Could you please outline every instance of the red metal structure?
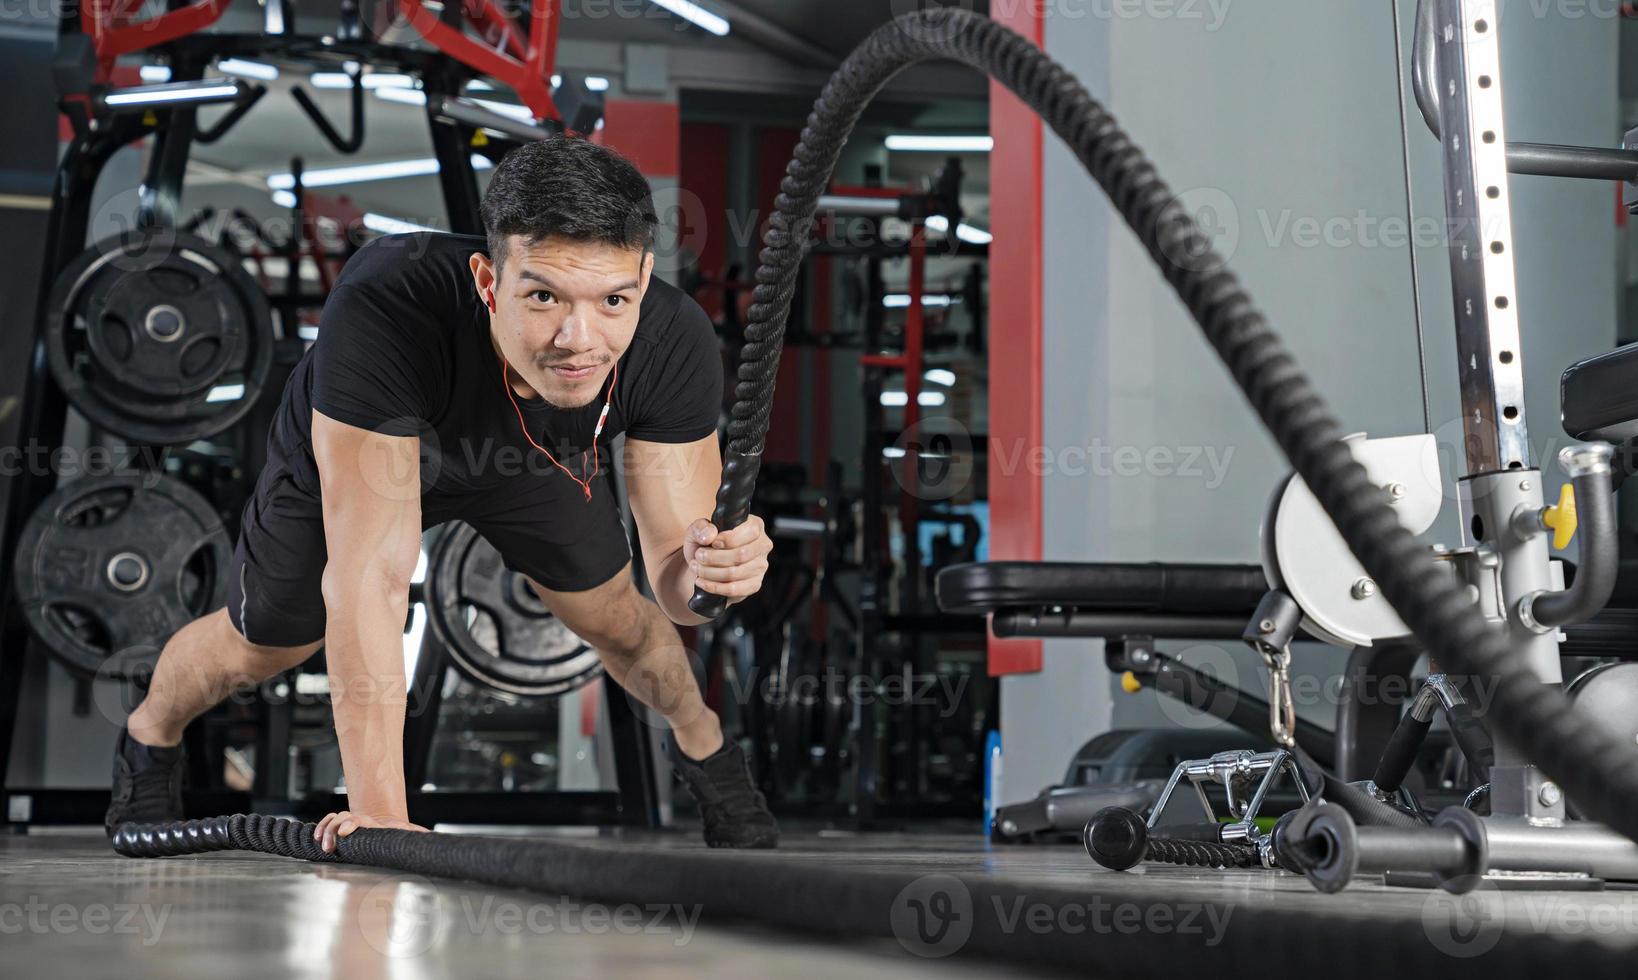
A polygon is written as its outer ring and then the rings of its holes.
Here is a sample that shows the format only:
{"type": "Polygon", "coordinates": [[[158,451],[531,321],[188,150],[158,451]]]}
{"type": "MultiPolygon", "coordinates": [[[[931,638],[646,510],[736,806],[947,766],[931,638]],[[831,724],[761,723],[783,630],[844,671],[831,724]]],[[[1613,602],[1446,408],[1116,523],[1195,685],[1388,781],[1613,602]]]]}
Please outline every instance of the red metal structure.
{"type": "Polygon", "coordinates": [[[166,43],[197,32],[215,23],[226,10],[229,0],[201,0],[139,22],[131,19],[142,4],[142,0],[87,0],[81,10],[81,29],[91,39],[97,58],[96,83],[103,84],[110,81],[115,60],[120,56],[166,43]]]}
{"type": "Polygon", "coordinates": [[[445,21],[421,0],[398,0],[398,7],[415,31],[439,50],[458,61],[511,87],[538,120],[560,118],[551,94],[550,78],[553,72],[561,11],[555,0],[533,0],[526,40],[517,23],[492,0],[464,0],[463,9],[468,21],[496,45],[492,48],[445,21]]]}

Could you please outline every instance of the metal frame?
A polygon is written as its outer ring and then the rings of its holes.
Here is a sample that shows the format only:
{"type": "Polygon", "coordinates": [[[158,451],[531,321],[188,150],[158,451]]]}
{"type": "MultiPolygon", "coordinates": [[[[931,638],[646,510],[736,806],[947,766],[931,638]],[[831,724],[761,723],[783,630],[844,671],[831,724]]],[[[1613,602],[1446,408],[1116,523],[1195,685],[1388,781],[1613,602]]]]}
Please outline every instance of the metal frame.
{"type": "MultiPolygon", "coordinates": [[[[1508,616],[1508,632],[1520,656],[1546,684],[1561,682],[1557,632],[1537,632],[1521,622],[1514,611],[1519,598],[1553,588],[1547,541],[1542,534],[1519,535],[1512,519],[1517,509],[1542,507],[1541,475],[1532,462],[1526,422],[1509,199],[1497,14],[1494,0],[1438,0],[1433,27],[1440,108],[1446,212],[1463,420],[1466,473],[1460,484],[1459,502],[1464,547],[1493,550],[1500,559],[1500,578],[1508,616]]],[[[1564,818],[1562,798],[1550,806],[1540,788],[1545,778],[1512,746],[1498,740],[1492,787],[1492,812],[1550,819],[1564,818]]]]}

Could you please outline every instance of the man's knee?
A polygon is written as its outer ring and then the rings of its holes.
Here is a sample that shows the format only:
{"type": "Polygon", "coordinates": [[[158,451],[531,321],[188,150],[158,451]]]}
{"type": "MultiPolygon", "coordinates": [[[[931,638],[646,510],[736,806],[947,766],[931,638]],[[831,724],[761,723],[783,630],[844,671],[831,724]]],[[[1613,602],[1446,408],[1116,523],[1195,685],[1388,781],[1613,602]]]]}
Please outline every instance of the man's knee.
{"type": "Polygon", "coordinates": [[[630,581],[626,579],[597,590],[595,601],[564,600],[569,597],[534,586],[541,599],[577,636],[602,653],[624,655],[641,653],[647,645],[653,619],[651,611],[657,609],[652,602],[641,595],[630,581]]]}
{"type": "Polygon", "coordinates": [[[275,662],[292,666],[303,662],[322,646],[322,641],[294,642],[287,645],[254,642],[246,637],[224,608],[211,615],[217,618],[216,628],[221,637],[247,659],[275,662]]]}

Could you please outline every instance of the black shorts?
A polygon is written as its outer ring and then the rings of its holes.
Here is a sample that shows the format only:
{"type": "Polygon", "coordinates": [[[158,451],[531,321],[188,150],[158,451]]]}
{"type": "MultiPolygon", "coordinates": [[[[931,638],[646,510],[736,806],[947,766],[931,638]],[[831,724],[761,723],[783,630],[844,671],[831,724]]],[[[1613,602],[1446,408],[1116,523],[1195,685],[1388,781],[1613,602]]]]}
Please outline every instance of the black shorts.
{"type": "MultiPolygon", "coordinates": [[[[501,555],[508,568],[555,592],[585,591],[608,582],[630,562],[631,553],[623,518],[607,472],[591,481],[592,497],[588,502],[581,486],[556,469],[548,473],[529,473],[482,492],[455,496],[428,494],[421,499],[424,529],[458,518],[473,526],[501,555]]],[[[298,646],[323,640],[326,618],[320,582],[327,558],[320,498],[297,484],[289,466],[270,439],[268,461],[243,512],[239,538],[228,571],[227,606],[234,628],[251,643],[268,646],[298,646]]],[[[565,460],[574,469],[579,462],[565,460]]]]}

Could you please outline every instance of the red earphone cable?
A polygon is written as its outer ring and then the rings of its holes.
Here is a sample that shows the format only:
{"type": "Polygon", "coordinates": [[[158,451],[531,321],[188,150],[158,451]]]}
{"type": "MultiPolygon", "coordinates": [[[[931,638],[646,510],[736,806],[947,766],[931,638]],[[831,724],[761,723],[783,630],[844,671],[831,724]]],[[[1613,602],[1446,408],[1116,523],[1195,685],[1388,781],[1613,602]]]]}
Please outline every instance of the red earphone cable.
{"type": "Polygon", "coordinates": [[[616,361],[611,374],[608,394],[594,430],[590,451],[593,459],[592,473],[586,477],[584,463],[582,469],[583,479],[577,477],[548,451],[532,438],[508,378],[510,366],[504,354],[500,354],[503,388],[517,415],[522,433],[530,444],[583,489],[586,500],[590,502],[592,495],[590,481],[599,474],[599,458],[597,440],[607,420],[618,376],[618,362],[616,361]]]}

